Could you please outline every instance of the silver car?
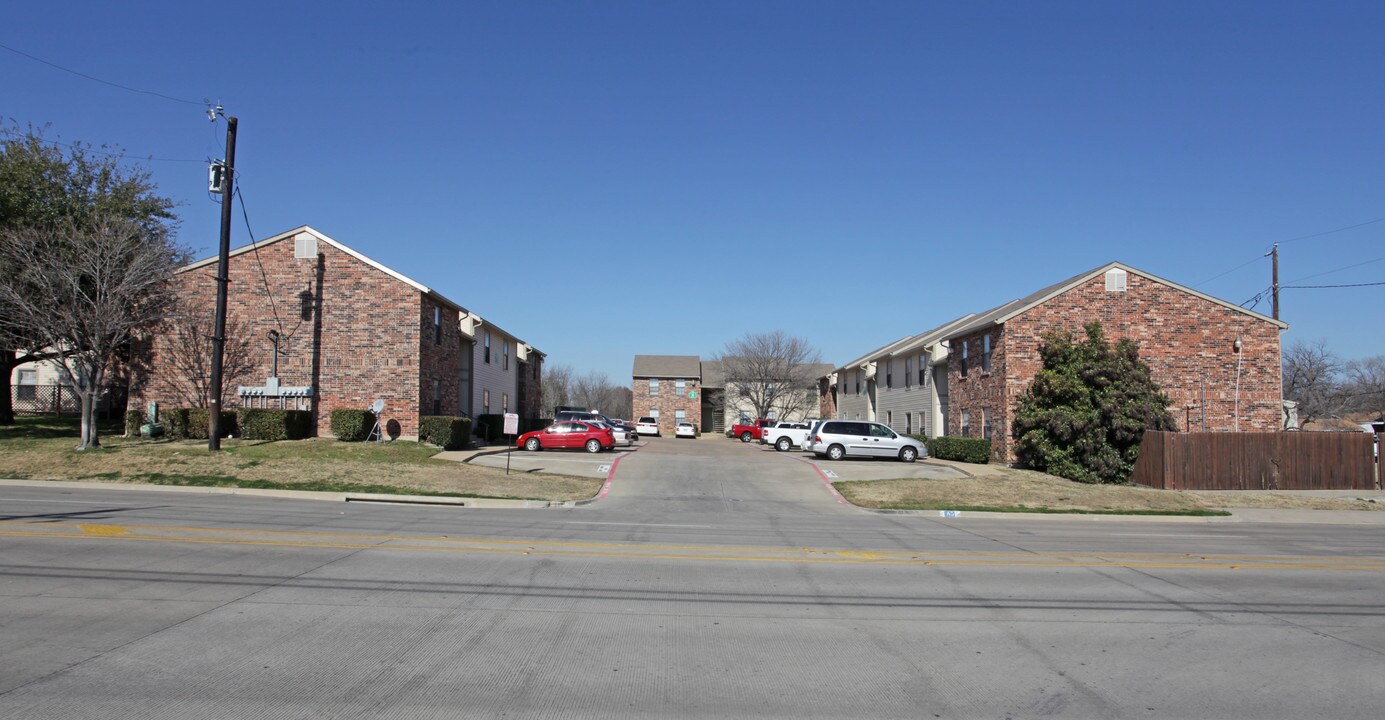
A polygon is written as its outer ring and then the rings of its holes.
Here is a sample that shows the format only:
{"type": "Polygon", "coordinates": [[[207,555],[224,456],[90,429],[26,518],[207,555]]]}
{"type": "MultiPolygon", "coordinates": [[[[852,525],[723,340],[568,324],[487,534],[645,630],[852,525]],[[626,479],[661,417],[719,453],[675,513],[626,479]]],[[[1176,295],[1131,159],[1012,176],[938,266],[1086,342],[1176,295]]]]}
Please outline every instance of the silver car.
{"type": "Polygon", "coordinates": [[[813,432],[808,449],[820,456],[824,456],[832,460],[840,460],[846,457],[883,457],[896,458],[904,462],[912,462],[919,457],[926,457],[927,453],[923,443],[914,438],[898,434],[882,423],[863,421],[832,420],[824,422],[813,432]]]}

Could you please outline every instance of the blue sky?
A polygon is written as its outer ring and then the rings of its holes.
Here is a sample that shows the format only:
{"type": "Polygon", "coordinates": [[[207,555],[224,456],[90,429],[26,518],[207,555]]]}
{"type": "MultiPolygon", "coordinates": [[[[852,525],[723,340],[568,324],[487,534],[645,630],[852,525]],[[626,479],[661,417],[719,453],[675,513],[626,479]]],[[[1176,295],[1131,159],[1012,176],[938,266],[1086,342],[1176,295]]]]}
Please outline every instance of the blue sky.
{"type": "MultiPolygon", "coordinates": [[[[50,127],[49,139],[117,145],[134,157],[200,160],[223,155],[224,125],[207,122],[200,100],[217,100],[241,120],[237,164],[255,238],[307,224],[462,303],[546,351],[550,361],[626,379],[635,353],[710,355],[744,333],[780,329],[805,337],[833,364],[961,315],[991,307],[1114,259],[1239,304],[1269,287],[1271,243],[1362,225],[1281,245],[1281,281],[1288,285],[1385,282],[1385,220],[1385,108],[1382,2],[821,3],[787,2],[189,3],[26,3],[7,8],[0,43],[103,80],[194,101],[186,104],[116,89],[0,49],[0,116],[50,127]]],[[[1321,339],[1348,358],[1385,354],[1385,334],[1377,330],[1385,286],[1282,291],[1285,342],[1321,339]]],[[[214,252],[220,219],[200,162],[147,161],[161,192],[182,202],[180,239],[202,257],[214,252]]],[[[233,246],[251,239],[238,216],[233,246]]]]}

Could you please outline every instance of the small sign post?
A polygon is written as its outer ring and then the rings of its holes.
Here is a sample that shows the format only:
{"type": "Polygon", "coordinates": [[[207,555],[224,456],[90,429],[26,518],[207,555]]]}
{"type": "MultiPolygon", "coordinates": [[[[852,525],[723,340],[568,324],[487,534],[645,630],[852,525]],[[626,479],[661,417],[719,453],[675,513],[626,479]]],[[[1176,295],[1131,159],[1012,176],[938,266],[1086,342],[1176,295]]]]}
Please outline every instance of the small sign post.
{"type": "Polygon", "coordinates": [[[510,470],[510,454],[514,451],[515,436],[518,432],[519,418],[518,413],[505,413],[503,431],[509,438],[509,447],[507,451],[507,458],[506,473],[509,474],[510,470]]]}

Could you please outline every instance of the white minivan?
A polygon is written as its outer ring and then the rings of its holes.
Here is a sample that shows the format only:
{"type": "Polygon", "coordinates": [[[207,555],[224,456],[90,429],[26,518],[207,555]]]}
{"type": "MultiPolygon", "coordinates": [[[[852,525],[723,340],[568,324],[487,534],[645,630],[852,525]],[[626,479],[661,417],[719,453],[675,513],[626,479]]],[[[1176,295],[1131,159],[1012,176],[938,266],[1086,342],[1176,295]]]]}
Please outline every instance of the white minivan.
{"type": "Polygon", "coordinates": [[[863,421],[832,420],[823,422],[814,432],[808,446],[816,455],[838,460],[851,456],[896,458],[904,462],[912,462],[919,457],[926,457],[926,448],[918,439],[898,434],[882,423],[863,421]]]}

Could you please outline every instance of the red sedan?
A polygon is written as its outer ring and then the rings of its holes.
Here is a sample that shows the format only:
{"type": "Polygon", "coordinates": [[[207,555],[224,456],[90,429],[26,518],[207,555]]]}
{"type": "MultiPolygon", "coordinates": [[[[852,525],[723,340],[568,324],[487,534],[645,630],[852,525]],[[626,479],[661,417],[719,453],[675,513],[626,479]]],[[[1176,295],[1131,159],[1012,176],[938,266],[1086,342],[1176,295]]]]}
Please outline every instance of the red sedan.
{"type": "Polygon", "coordinates": [[[579,421],[557,422],[544,429],[523,434],[517,440],[517,446],[529,451],[534,451],[550,448],[582,448],[591,453],[613,448],[615,443],[612,431],[609,427],[600,427],[579,421]]]}

